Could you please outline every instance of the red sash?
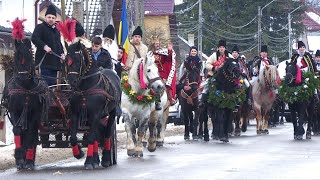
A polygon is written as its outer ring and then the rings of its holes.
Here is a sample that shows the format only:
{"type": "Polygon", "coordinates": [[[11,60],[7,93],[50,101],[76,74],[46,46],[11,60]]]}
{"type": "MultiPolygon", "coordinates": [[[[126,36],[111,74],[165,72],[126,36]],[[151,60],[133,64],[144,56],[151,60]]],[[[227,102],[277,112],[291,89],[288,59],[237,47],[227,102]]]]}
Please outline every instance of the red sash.
{"type": "Polygon", "coordinates": [[[222,65],[220,64],[224,63],[225,59],[226,61],[226,56],[225,55],[221,57],[217,60],[217,61],[212,64],[212,66],[216,67],[222,65]]]}

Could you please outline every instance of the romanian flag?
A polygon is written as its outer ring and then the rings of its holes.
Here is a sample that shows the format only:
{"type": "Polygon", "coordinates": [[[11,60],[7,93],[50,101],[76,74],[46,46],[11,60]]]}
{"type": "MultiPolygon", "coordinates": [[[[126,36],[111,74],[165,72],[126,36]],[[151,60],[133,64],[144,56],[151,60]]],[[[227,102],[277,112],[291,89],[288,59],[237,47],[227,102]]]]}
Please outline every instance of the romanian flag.
{"type": "Polygon", "coordinates": [[[128,31],[129,33],[128,26],[126,11],[126,0],[122,0],[122,13],[120,23],[118,37],[118,44],[122,46],[125,50],[122,60],[122,62],[125,66],[126,62],[126,59],[128,54],[129,44],[128,31]]]}

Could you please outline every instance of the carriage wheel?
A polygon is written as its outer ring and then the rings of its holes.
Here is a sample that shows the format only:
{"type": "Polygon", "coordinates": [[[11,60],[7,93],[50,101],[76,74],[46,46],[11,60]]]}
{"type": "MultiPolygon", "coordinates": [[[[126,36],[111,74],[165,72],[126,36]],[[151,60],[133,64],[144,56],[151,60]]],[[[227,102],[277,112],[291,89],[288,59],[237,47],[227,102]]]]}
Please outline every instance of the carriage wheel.
{"type": "Polygon", "coordinates": [[[117,164],[117,133],[116,128],[116,124],[115,122],[113,126],[115,126],[111,129],[113,129],[112,144],[112,164],[115,164],[113,165],[117,164]]]}

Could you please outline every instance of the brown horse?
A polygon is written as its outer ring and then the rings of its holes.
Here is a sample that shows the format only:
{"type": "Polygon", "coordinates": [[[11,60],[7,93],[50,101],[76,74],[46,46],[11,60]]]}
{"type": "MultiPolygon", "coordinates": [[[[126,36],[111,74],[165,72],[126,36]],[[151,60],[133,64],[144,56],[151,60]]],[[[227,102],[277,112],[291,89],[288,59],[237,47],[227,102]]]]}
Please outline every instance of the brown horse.
{"type": "Polygon", "coordinates": [[[272,107],[272,106],[276,99],[276,90],[278,87],[280,83],[279,75],[277,69],[277,67],[273,65],[268,65],[266,66],[261,68],[259,75],[258,80],[253,83],[252,88],[252,93],[254,109],[256,113],[257,129],[257,134],[262,134],[260,133],[269,134],[268,127],[269,113],[272,107]]]}

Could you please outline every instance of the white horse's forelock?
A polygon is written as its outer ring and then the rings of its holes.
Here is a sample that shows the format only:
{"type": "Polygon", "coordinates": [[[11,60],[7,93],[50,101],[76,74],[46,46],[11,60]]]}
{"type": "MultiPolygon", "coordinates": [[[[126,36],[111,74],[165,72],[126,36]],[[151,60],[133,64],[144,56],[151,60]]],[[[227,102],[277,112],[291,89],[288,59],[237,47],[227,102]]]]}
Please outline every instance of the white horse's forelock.
{"type": "Polygon", "coordinates": [[[273,65],[268,65],[268,68],[269,70],[266,69],[266,67],[263,67],[259,74],[259,82],[262,87],[264,87],[266,83],[266,79],[265,78],[269,78],[270,76],[270,79],[267,79],[270,83],[270,85],[275,86],[276,86],[278,77],[277,67],[273,65]],[[268,75],[268,70],[271,76],[268,75]],[[265,77],[266,76],[268,77],[265,77]]]}

